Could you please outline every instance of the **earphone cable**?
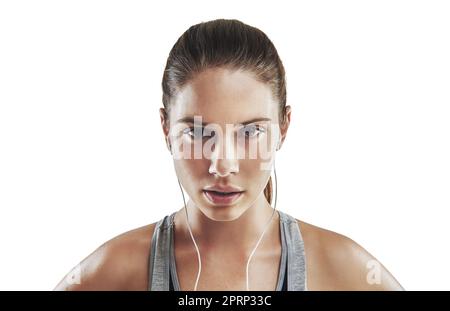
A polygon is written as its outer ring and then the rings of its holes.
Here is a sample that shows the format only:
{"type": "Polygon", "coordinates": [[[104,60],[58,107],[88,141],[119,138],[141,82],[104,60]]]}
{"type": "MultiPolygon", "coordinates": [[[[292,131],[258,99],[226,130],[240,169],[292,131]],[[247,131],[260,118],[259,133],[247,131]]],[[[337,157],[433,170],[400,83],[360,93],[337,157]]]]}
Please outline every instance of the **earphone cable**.
{"type": "MultiPolygon", "coordinates": [[[[274,205],[272,214],[263,231],[255,247],[251,253],[247,262],[246,269],[246,290],[249,291],[249,267],[250,261],[252,257],[260,243],[269,225],[272,220],[275,213],[277,201],[277,180],[275,164],[275,159],[273,162],[274,170],[275,184],[275,188],[274,205]]],[[[179,187],[182,193],[187,224],[190,235],[195,247],[197,253],[199,269],[198,270],[197,276],[194,287],[194,291],[196,292],[201,272],[201,258],[199,249],[192,232],[189,221],[188,215],[185,198],[184,193],[180,181],[178,180],[179,187]]]]}

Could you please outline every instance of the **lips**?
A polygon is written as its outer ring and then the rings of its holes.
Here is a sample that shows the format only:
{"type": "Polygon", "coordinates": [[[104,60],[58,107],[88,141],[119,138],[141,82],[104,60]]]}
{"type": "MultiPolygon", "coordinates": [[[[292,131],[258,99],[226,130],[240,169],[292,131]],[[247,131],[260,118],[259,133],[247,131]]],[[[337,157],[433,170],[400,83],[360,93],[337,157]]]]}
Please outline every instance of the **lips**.
{"type": "Polygon", "coordinates": [[[213,191],[223,193],[242,192],[243,190],[238,187],[230,185],[215,185],[207,187],[203,190],[209,191],[213,191]]]}
{"type": "Polygon", "coordinates": [[[223,187],[220,189],[227,189],[225,190],[218,191],[217,189],[220,187],[211,187],[204,190],[203,191],[204,194],[211,203],[219,205],[226,205],[230,204],[234,202],[242,195],[243,191],[238,190],[236,191],[237,188],[227,187],[223,187]],[[229,191],[232,190],[234,191],[229,191]]]}

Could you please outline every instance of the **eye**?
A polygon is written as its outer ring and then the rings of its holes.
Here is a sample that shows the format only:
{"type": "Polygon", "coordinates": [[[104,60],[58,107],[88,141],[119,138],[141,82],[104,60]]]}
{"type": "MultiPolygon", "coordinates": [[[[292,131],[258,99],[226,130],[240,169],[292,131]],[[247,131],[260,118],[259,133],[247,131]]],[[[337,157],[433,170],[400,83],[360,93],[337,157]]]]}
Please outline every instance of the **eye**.
{"type": "Polygon", "coordinates": [[[210,137],[214,135],[212,134],[207,135],[205,130],[204,127],[190,127],[183,130],[183,134],[187,134],[192,139],[202,139],[206,137],[210,137]]]}
{"type": "Polygon", "coordinates": [[[242,133],[241,131],[240,135],[244,135],[247,138],[251,138],[258,137],[260,133],[263,133],[265,129],[257,125],[255,125],[251,124],[253,125],[248,125],[242,128],[242,133]]]}

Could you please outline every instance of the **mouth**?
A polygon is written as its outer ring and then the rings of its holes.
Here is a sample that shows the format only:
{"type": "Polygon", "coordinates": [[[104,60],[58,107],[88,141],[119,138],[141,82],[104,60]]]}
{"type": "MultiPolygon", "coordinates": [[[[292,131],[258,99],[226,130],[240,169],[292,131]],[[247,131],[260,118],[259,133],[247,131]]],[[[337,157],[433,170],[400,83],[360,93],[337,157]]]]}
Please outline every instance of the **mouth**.
{"type": "Polygon", "coordinates": [[[244,191],[236,192],[224,192],[209,190],[203,190],[203,192],[206,197],[211,203],[219,205],[227,205],[232,203],[236,201],[242,195],[244,191]]]}

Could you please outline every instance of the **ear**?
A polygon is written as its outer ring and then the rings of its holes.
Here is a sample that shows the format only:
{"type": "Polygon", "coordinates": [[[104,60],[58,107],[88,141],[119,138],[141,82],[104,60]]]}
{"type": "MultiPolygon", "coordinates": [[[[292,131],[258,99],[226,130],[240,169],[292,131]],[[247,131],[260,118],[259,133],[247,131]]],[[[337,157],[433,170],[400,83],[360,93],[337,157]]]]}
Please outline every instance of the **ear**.
{"type": "Polygon", "coordinates": [[[169,115],[166,109],[164,108],[160,108],[159,111],[161,124],[166,144],[170,152],[171,152],[171,144],[169,140],[169,132],[170,128],[169,123],[169,115]]]}
{"type": "Polygon", "coordinates": [[[280,130],[281,140],[279,143],[277,150],[281,149],[281,147],[284,142],[285,138],[286,138],[288,129],[290,124],[291,116],[291,108],[288,104],[285,108],[284,119],[284,123],[283,121],[280,125],[280,130]]]}

